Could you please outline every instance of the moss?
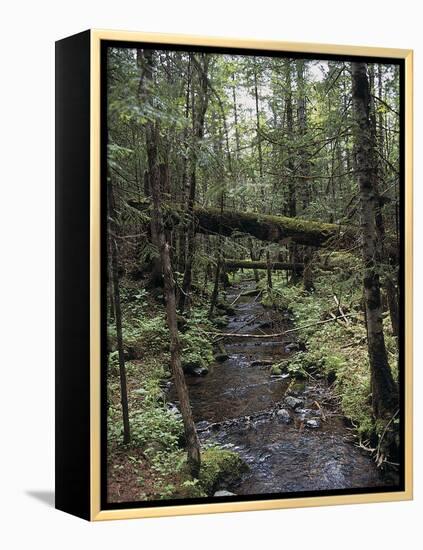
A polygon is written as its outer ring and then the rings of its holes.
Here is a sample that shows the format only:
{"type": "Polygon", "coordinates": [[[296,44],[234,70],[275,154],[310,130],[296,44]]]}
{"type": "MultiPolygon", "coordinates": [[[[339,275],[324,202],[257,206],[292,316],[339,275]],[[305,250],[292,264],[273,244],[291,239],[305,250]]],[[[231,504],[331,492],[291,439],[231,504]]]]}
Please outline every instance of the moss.
{"type": "Polygon", "coordinates": [[[270,370],[270,374],[275,376],[279,376],[280,375],[287,370],[289,365],[289,361],[285,360],[271,366],[270,370]]]}
{"type": "Polygon", "coordinates": [[[270,370],[270,374],[273,376],[281,375],[282,374],[282,370],[280,365],[278,363],[277,365],[273,365],[270,370]]]}
{"type": "Polygon", "coordinates": [[[202,463],[200,472],[199,483],[205,494],[212,495],[218,489],[221,484],[228,484],[236,481],[248,468],[246,464],[237,453],[230,451],[217,448],[208,448],[202,454],[202,463]]]}
{"type": "Polygon", "coordinates": [[[216,447],[212,447],[202,451],[201,456],[201,466],[199,479],[193,479],[190,475],[186,461],[186,453],[179,454],[179,458],[175,456],[174,461],[180,465],[173,471],[173,475],[170,475],[163,479],[158,498],[197,498],[213,496],[214,492],[223,486],[227,486],[232,483],[236,482],[240,477],[242,473],[246,471],[248,467],[237,453],[216,447]],[[169,488],[166,492],[163,488],[169,488]]]}

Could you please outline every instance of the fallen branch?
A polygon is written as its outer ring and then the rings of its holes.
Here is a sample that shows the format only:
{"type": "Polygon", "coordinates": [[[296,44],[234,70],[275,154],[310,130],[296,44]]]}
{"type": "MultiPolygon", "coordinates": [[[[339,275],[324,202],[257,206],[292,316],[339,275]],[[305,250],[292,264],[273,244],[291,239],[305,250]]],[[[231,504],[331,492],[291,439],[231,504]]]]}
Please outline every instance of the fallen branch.
{"type": "MultiPolygon", "coordinates": [[[[267,270],[267,262],[263,261],[257,261],[230,259],[225,259],[225,267],[229,269],[254,269],[267,270]]],[[[297,271],[301,271],[305,268],[303,263],[290,263],[275,261],[271,261],[270,266],[272,270],[283,271],[290,271],[294,270],[297,271]]]]}
{"type": "Polygon", "coordinates": [[[233,302],[230,303],[230,306],[232,306],[239,300],[242,295],[242,293],[239,293],[235,299],[234,298],[233,302]]]}
{"type": "MultiPolygon", "coordinates": [[[[313,323],[306,325],[300,326],[283,332],[271,334],[265,334],[261,335],[253,334],[223,333],[219,332],[212,333],[208,333],[221,337],[229,337],[252,338],[269,338],[280,337],[293,332],[304,329],[323,324],[339,319],[343,318],[343,316],[335,317],[323,320],[313,323]]],[[[353,316],[353,314],[347,314],[348,317],[353,316]]]]}
{"type": "Polygon", "coordinates": [[[339,316],[337,317],[331,312],[329,312],[329,314],[333,320],[336,320],[339,325],[343,327],[345,327],[344,323],[341,322],[341,318],[343,318],[343,316],[339,316]]]}
{"type": "Polygon", "coordinates": [[[347,325],[349,324],[349,321],[345,315],[340,303],[340,302],[336,295],[334,295],[334,299],[340,313],[344,320],[347,325]]]}
{"type": "Polygon", "coordinates": [[[386,425],[380,438],[377,447],[376,452],[376,456],[377,466],[379,467],[382,463],[383,462],[385,457],[384,457],[383,453],[379,452],[381,451],[381,445],[389,427],[399,413],[399,408],[392,416],[389,421],[386,425]]]}
{"type": "Polygon", "coordinates": [[[325,423],[326,421],[326,416],[323,410],[323,409],[319,403],[315,400],[314,402],[320,411],[321,413],[322,419],[325,423]]]}

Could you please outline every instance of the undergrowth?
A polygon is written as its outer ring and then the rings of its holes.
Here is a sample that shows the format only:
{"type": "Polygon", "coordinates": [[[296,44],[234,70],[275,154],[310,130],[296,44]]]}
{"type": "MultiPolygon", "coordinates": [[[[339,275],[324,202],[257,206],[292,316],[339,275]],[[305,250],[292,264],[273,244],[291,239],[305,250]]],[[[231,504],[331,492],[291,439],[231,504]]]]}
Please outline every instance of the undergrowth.
{"type": "MultiPolygon", "coordinates": [[[[333,270],[315,273],[315,290],[311,293],[304,291],[301,284],[288,286],[285,281],[275,280],[272,289],[266,290],[265,281],[259,282],[263,289],[263,303],[268,306],[273,306],[291,312],[294,325],[297,329],[295,338],[301,342],[305,351],[298,351],[289,361],[288,369],[292,374],[307,375],[317,372],[324,374],[328,381],[333,384],[334,393],[338,398],[343,414],[352,422],[361,437],[369,436],[373,431],[380,432],[384,429],[374,422],[371,403],[370,374],[366,340],[366,330],[361,304],[361,279],[353,261],[348,256],[338,253],[339,259],[335,256],[334,261],[339,260],[340,267],[333,270]],[[333,315],[339,317],[341,313],[335,300],[338,300],[346,318],[322,324],[317,324],[333,315]]],[[[398,379],[397,350],[397,342],[392,333],[389,317],[387,315],[384,319],[385,339],[389,362],[395,379],[398,379]]]]}
{"type": "MultiPolygon", "coordinates": [[[[130,460],[132,478],[124,482],[133,484],[138,500],[150,500],[174,498],[203,497],[210,495],[226,480],[233,479],[242,471],[243,463],[237,454],[217,447],[202,449],[202,462],[200,479],[192,479],[187,466],[182,418],[177,408],[167,402],[166,385],[170,377],[169,354],[169,337],[163,307],[148,299],[144,290],[123,287],[122,298],[123,320],[123,337],[126,361],[125,366],[127,376],[131,441],[126,447],[122,445],[123,432],[116,330],[112,323],[108,328],[108,450],[110,470],[117,480],[124,470],[118,459],[123,455],[130,460]]],[[[198,299],[193,305],[190,316],[179,318],[183,365],[206,366],[213,361],[213,349],[208,333],[214,328],[208,317],[208,307],[198,299]]]]}

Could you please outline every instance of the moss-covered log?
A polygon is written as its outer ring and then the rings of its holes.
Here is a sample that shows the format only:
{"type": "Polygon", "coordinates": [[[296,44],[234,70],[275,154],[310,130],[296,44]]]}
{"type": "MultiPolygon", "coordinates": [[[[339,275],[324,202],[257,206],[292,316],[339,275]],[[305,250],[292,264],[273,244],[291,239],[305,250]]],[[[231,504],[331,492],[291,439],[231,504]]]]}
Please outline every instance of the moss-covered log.
{"type": "MultiPolygon", "coordinates": [[[[267,270],[267,262],[263,261],[253,261],[245,260],[229,259],[225,259],[225,267],[228,269],[252,269],[267,270]]],[[[272,270],[291,270],[302,271],[304,268],[304,264],[300,263],[292,264],[293,263],[274,262],[270,262],[270,266],[272,270]]]]}
{"type": "Polygon", "coordinates": [[[330,240],[340,239],[345,241],[347,235],[352,238],[352,232],[349,228],[333,224],[287,217],[267,215],[255,213],[231,211],[226,210],[222,212],[218,209],[210,208],[196,208],[195,213],[198,232],[213,234],[219,233],[225,236],[231,236],[235,232],[248,234],[260,240],[280,243],[285,240],[290,239],[299,244],[310,246],[322,246],[330,240]]]}
{"type": "MultiPolygon", "coordinates": [[[[197,232],[208,234],[220,234],[226,236],[231,236],[236,232],[250,235],[260,240],[274,242],[281,242],[290,239],[299,244],[318,247],[326,244],[331,240],[351,241],[356,235],[356,228],[290,217],[268,215],[250,212],[242,212],[225,210],[221,212],[218,208],[206,208],[194,207],[194,213],[197,232]]],[[[167,223],[173,224],[186,222],[186,211],[168,207],[167,223]]],[[[148,202],[143,203],[128,201],[130,206],[146,213],[149,209],[148,202]]]]}
{"type": "MultiPolygon", "coordinates": [[[[269,215],[250,212],[244,212],[224,210],[223,212],[216,208],[205,208],[195,207],[194,212],[196,227],[196,232],[207,234],[220,234],[224,236],[232,236],[237,233],[247,234],[264,241],[281,243],[292,241],[301,245],[317,247],[332,245],[341,248],[354,246],[360,238],[358,227],[326,223],[303,219],[269,215]]],[[[170,226],[180,223],[186,223],[186,212],[175,208],[168,208],[167,222],[170,226]]],[[[386,248],[392,258],[398,257],[398,249],[394,242],[386,237],[386,248]]],[[[131,201],[127,203],[132,207],[148,213],[148,203],[142,203],[131,201]]]]}

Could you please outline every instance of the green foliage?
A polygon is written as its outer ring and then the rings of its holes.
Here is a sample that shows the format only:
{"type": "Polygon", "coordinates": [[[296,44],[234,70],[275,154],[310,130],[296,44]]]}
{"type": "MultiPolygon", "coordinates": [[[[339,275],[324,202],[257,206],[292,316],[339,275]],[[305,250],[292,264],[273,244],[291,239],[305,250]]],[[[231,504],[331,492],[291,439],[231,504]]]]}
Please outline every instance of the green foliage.
{"type": "Polygon", "coordinates": [[[203,333],[190,330],[181,335],[182,353],[182,360],[184,364],[191,365],[202,365],[206,366],[213,361],[213,352],[211,343],[209,338],[203,333]]]}
{"type": "MultiPolygon", "coordinates": [[[[360,433],[369,434],[374,428],[370,396],[370,370],[366,342],[366,330],[360,308],[361,291],[359,286],[353,286],[349,277],[340,277],[334,272],[326,272],[317,275],[315,282],[316,291],[311,294],[304,291],[300,285],[289,286],[277,280],[271,293],[264,292],[263,300],[266,305],[275,305],[280,309],[292,311],[295,327],[306,327],[297,332],[306,347],[306,351],[295,353],[289,361],[286,371],[299,378],[318,372],[323,373],[330,381],[334,380],[334,389],[339,398],[340,405],[344,415],[352,421],[360,433]],[[323,324],[315,324],[327,317],[329,312],[339,314],[333,298],[334,294],[342,297],[345,309],[354,313],[349,326],[340,326],[336,321],[323,324]]],[[[397,342],[390,332],[389,319],[385,319],[386,344],[393,374],[397,378],[397,342]]],[[[282,372],[281,365],[274,365],[275,374],[282,372]]],[[[340,254],[336,261],[346,259],[340,254]]],[[[359,271],[355,261],[355,272],[359,271]]]]}
{"type": "Polygon", "coordinates": [[[172,451],[176,449],[183,432],[183,427],[181,418],[172,412],[156,406],[157,407],[149,407],[145,410],[131,414],[130,420],[132,439],[132,444],[144,448],[147,455],[161,451],[172,451]]]}
{"type": "MultiPolygon", "coordinates": [[[[168,348],[169,335],[164,316],[158,315],[154,317],[142,316],[133,316],[133,308],[145,307],[143,306],[131,305],[128,309],[131,313],[124,318],[123,327],[123,336],[124,348],[126,352],[130,352],[137,357],[142,357],[147,348],[152,350],[159,351],[168,348]]],[[[116,330],[114,322],[107,327],[109,351],[114,351],[117,345],[116,330]]]]}

